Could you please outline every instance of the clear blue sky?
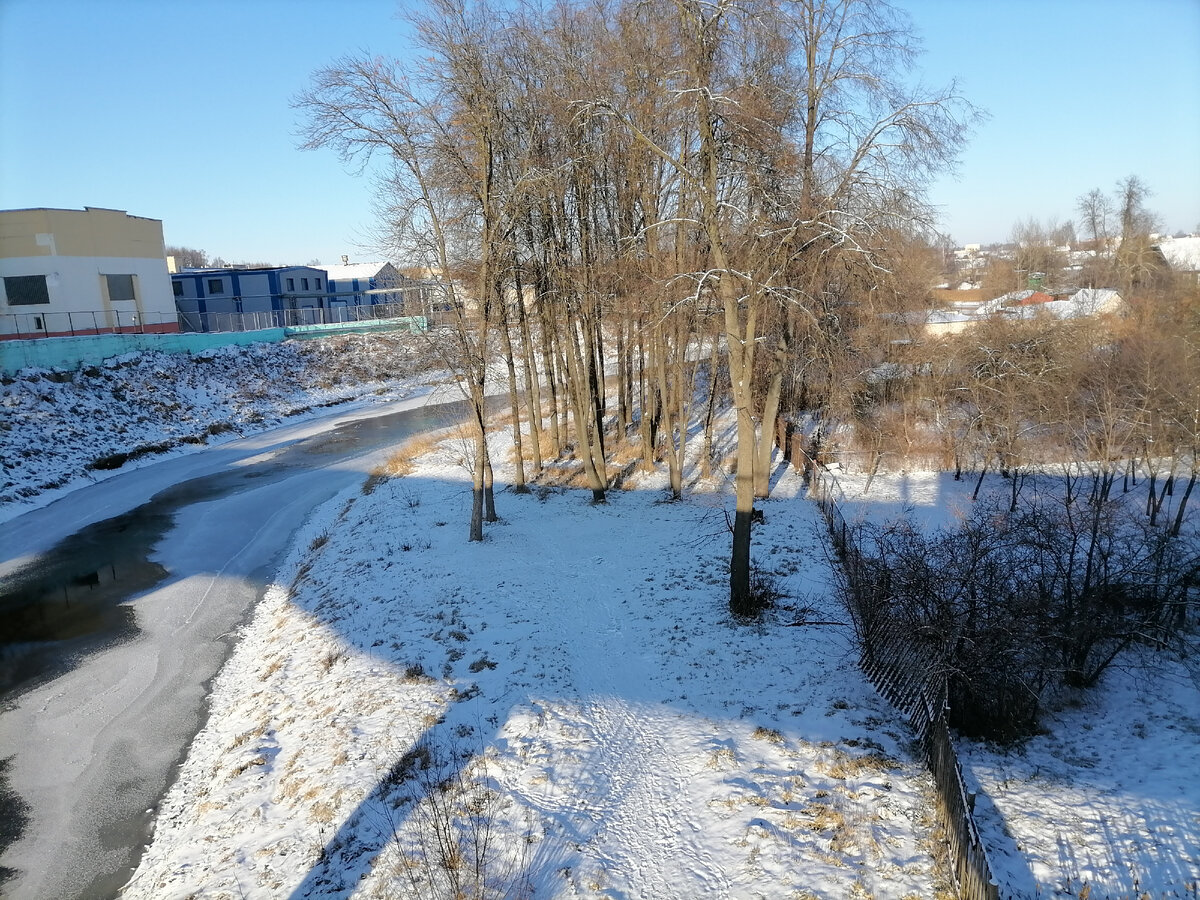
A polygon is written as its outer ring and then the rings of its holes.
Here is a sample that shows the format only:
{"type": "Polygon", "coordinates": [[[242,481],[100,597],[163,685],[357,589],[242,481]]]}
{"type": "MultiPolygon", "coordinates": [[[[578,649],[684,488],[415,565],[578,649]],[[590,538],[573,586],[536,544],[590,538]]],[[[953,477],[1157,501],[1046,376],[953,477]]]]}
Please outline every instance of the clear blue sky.
{"type": "MultiPolygon", "coordinates": [[[[395,0],[0,0],[0,208],[101,206],[163,220],[167,243],[197,247],[231,261],[338,263],[341,254],[367,259],[374,220],[370,180],[347,172],[330,152],[296,150],[297,115],[289,104],[316,69],[357,50],[400,55],[408,44],[395,0]]],[[[960,242],[1004,240],[1019,219],[1072,219],[1076,197],[1094,187],[1110,191],[1120,177],[1138,173],[1154,192],[1149,202],[1169,232],[1200,227],[1200,0],[901,0],[924,39],[923,78],[934,85],[958,76],[967,97],[992,115],[976,132],[955,177],[939,180],[930,191],[946,231],[960,242]]]]}

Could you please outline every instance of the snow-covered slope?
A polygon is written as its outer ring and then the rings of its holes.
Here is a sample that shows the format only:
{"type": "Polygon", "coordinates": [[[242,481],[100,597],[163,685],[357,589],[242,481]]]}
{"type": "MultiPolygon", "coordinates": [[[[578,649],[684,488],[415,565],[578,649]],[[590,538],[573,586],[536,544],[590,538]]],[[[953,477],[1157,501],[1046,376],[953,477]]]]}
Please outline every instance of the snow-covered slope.
{"type": "Polygon", "coordinates": [[[0,380],[0,520],[9,518],[84,479],[94,479],[145,456],[185,451],[188,447],[269,428],[284,419],[324,406],[365,398],[392,398],[419,373],[428,369],[426,343],[409,335],[355,335],[326,339],[229,347],[192,355],[149,353],[130,354],[72,371],[28,369],[0,380]]]}

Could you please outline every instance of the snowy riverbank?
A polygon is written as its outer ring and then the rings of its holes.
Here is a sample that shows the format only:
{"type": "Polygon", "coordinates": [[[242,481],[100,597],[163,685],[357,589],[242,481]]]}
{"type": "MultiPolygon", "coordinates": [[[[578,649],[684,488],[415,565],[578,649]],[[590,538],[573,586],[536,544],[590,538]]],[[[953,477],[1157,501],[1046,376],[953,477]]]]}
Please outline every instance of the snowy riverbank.
{"type": "Polygon", "coordinates": [[[354,335],[340,338],[233,346],[190,356],[153,352],[128,355],[71,371],[28,369],[0,380],[0,522],[9,519],[84,484],[155,459],[263,430],[329,406],[357,400],[391,401],[407,394],[429,369],[427,344],[409,335],[354,335]]]}

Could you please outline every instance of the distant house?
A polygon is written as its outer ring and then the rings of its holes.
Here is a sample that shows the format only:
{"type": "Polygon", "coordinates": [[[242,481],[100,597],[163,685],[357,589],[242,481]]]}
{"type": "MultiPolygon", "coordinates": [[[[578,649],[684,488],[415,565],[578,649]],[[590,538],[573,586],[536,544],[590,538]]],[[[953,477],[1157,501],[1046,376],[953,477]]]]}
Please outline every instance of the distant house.
{"type": "Polygon", "coordinates": [[[1200,236],[1188,236],[1161,240],[1154,248],[1173,272],[1182,275],[1200,283],[1200,236]]]}
{"type": "Polygon", "coordinates": [[[926,313],[924,329],[926,334],[934,336],[960,333],[991,318],[1033,320],[1040,316],[1047,316],[1060,320],[1107,317],[1122,317],[1130,314],[1129,306],[1116,290],[1087,288],[1060,299],[1045,293],[1031,290],[1013,292],[986,302],[973,309],[964,307],[952,311],[933,310],[926,313]]]}
{"type": "Polygon", "coordinates": [[[1062,319],[1072,319],[1111,316],[1128,316],[1130,307],[1117,291],[1109,289],[1086,288],[1079,291],[1068,298],[1056,301],[1046,307],[1056,317],[1062,319]]]}
{"type": "Polygon", "coordinates": [[[327,320],[328,276],[324,269],[305,266],[239,267],[184,269],[170,274],[174,297],[184,331],[240,330],[319,323],[327,320]]]}
{"type": "Polygon", "coordinates": [[[975,313],[953,310],[931,310],[926,313],[924,324],[924,332],[931,336],[941,336],[960,333],[977,324],[980,319],[975,313]]]}
{"type": "Polygon", "coordinates": [[[428,315],[431,306],[433,290],[431,284],[410,278],[401,273],[390,263],[372,262],[331,266],[326,267],[329,282],[330,306],[335,310],[358,306],[387,307],[386,311],[376,310],[387,315],[428,315]]]}
{"type": "Polygon", "coordinates": [[[86,207],[80,210],[42,208],[0,211],[0,338],[7,339],[122,332],[177,332],[179,328],[166,262],[161,220],[132,216],[121,210],[86,207]]]}

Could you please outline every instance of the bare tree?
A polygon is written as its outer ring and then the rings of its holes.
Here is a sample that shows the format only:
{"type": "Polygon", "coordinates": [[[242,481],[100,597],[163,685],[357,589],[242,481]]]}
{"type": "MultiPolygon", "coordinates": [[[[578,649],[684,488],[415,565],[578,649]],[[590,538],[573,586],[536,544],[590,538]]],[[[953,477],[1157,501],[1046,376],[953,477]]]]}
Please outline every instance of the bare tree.
{"type": "Polygon", "coordinates": [[[919,46],[903,13],[878,0],[624,0],[585,6],[562,2],[519,15],[465,0],[431,0],[416,21],[418,38],[428,55],[418,71],[402,72],[394,62],[350,58],[324,71],[298,105],[311,114],[305,146],[332,146],[350,160],[381,150],[393,161],[390,209],[446,277],[469,272],[475,286],[471,316],[452,286],[459,362],[478,420],[485,509],[490,485],[482,402],[487,342],[498,317],[506,281],[520,273],[518,316],[529,284],[551,406],[551,435],[560,447],[570,408],[575,447],[598,500],[606,487],[606,361],[611,335],[618,339],[618,420],[629,420],[637,378],[643,451],[650,460],[667,437],[673,488],[678,489],[694,369],[686,362],[693,334],[706,332],[711,309],[720,321],[737,429],[736,498],[730,568],[730,610],[742,617],[759,611],[750,585],[750,532],[755,496],[766,496],[777,410],[806,378],[821,378],[826,396],[838,389],[855,304],[891,277],[880,247],[890,229],[925,218],[921,195],[928,178],[951,164],[975,114],[953,86],[931,92],[907,82],[919,46]]]}
{"type": "Polygon", "coordinates": [[[209,258],[206,251],[182,246],[166,246],[165,251],[166,256],[175,258],[176,264],[182,268],[205,268],[209,266],[209,258]]]}
{"type": "Polygon", "coordinates": [[[1111,219],[1113,214],[1112,202],[1100,188],[1096,188],[1078,198],[1076,207],[1083,229],[1093,243],[1096,253],[1106,253],[1110,236],[1111,219]]]}
{"type": "Polygon", "coordinates": [[[455,239],[464,226],[456,195],[438,175],[461,161],[457,137],[448,131],[445,113],[446,99],[435,92],[422,96],[394,61],[378,58],[345,58],[313,75],[313,86],[297,98],[294,104],[310,116],[304,126],[304,148],[331,147],[347,162],[365,163],[374,153],[384,154],[390,167],[383,188],[396,234],[415,257],[442,274],[443,301],[453,321],[452,340],[435,345],[445,361],[458,376],[471,405],[477,443],[473,468],[473,502],[469,536],[472,541],[482,540],[489,472],[484,388],[487,364],[486,350],[491,311],[486,306],[492,296],[487,269],[478,278],[484,294],[483,308],[471,316],[456,284],[455,239]]]}

